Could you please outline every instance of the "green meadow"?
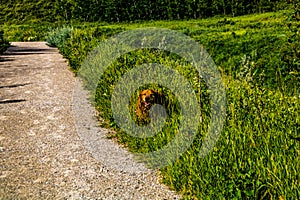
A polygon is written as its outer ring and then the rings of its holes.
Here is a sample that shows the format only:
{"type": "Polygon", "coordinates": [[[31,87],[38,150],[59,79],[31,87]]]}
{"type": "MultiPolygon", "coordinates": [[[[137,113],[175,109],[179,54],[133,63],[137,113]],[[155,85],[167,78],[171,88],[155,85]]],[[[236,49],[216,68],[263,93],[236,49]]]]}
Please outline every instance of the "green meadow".
{"type": "Polygon", "coordinates": [[[107,135],[108,138],[116,140],[131,151],[140,153],[151,152],[159,149],[170,142],[178,132],[180,122],[179,99],[170,89],[163,86],[154,84],[142,85],[132,95],[129,107],[133,118],[138,91],[147,88],[155,89],[164,93],[170,105],[167,109],[169,116],[163,129],[153,137],[145,138],[137,138],[129,135],[119,128],[112,115],[111,98],[116,84],[121,77],[135,67],[144,63],[156,63],[166,65],[177,71],[186,78],[194,90],[201,110],[201,122],[193,142],[189,148],[174,162],[159,170],[161,181],[172,189],[183,195],[183,199],[300,199],[300,145],[299,141],[300,123],[300,21],[294,18],[291,9],[282,11],[231,17],[215,17],[204,19],[159,21],[125,22],[111,24],[107,23],[89,23],[43,24],[3,25],[4,37],[11,41],[29,41],[46,40],[50,46],[58,47],[63,56],[68,60],[70,67],[76,75],[79,71],[82,63],[90,52],[106,39],[123,31],[147,27],[155,27],[172,29],[191,37],[204,47],[215,62],[222,76],[222,80],[226,91],[226,117],[224,127],[219,139],[210,153],[204,158],[198,157],[201,145],[207,133],[211,117],[211,103],[209,98],[210,92],[206,84],[191,64],[174,54],[156,49],[141,49],[127,53],[114,61],[107,69],[99,81],[95,97],[96,107],[102,120],[101,125],[116,131],[107,135]]]}

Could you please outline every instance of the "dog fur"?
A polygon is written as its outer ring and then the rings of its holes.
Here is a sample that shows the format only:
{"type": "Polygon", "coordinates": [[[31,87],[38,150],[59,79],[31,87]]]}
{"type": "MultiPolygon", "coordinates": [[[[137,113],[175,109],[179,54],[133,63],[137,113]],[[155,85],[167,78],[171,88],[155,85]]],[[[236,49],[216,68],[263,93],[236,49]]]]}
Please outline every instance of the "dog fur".
{"type": "Polygon", "coordinates": [[[140,124],[149,123],[150,121],[149,112],[151,108],[154,104],[159,104],[164,105],[165,101],[165,99],[164,95],[160,92],[159,92],[155,90],[148,89],[141,91],[139,94],[137,103],[136,110],[137,119],[140,124]]]}

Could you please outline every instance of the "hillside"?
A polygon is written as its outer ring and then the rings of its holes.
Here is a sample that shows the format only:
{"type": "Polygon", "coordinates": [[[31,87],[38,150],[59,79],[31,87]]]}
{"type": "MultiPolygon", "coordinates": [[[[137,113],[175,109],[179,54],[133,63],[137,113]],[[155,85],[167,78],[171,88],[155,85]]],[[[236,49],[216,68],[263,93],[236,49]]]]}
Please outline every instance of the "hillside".
{"type": "Polygon", "coordinates": [[[141,0],[137,1],[133,0],[6,0],[0,3],[0,23],[17,23],[29,21],[46,21],[50,22],[59,21],[69,21],[73,20],[80,21],[97,21],[118,22],[125,21],[148,20],[160,20],[189,19],[204,18],[219,15],[237,16],[246,14],[261,13],[286,9],[297,1],[275,0],[254,0],[256,1],[244,0],[229,1],[221,0],[176,0],[172,1],[168,0],[154,0],[156,1],[141,0]]]}

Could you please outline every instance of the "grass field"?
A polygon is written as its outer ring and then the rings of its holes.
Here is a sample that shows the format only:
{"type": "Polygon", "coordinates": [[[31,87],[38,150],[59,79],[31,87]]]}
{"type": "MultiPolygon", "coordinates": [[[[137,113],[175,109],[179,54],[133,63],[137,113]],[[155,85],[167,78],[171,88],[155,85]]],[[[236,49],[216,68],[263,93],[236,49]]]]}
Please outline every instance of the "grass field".
{"type": "MultiPolygon", "coordinates": [[[[92,23],[67,25],[52,29],[47,35],[47,40],[51,45],[59,47],[60,51],[68,60],[71,68],[76,73],[89,52],[105,39],[117,33],[127,30],[145,27],[161,27],[179,31],[191,37],[200,43],[213,58],[221,73],[226,90],[227,104],[227,115],[222,134],[212,152],[201,160],[198,155],[201,144],[206,134],[211,115],[209,92],[205,83],[189,63],[185,62],[177,56],[161,51],[148,49],[133,51],[117,59],[107,68],[98,85],[96,96],[96,107],[99,111],[100,115],[106,122],[102,125],[117,130],[117,134],[108,136],[115,138],[133,152],[147,152],[157,150],[172,140],[177,131],[180,113],[176,112],[178,106],[177,99],[169,89],[158,85],[143,85],[140,89],[147,87],[157,89],[165,93],[171,101],[170,113],[173,113],[160,133],[150,138],[141,139],[130,136],[119,129],[113,119],[111,107],[111,98],[115,85],[122,75],[141,64],[151,62],[167,65],[176,70],[187,79],[197,95],[202,97],[197,100],[201,107],[203,120],[193,143],[183,155],[173,163],[159,170],[163,183],[182,194],[185,199],[300,199],[300,171],[300,142],[292,138],[299,138],[300,126],[300,118],[299,114],[300,102],[299,85],[300,61],[300,22],[289,18],[290,10],[281,12],[228,18],[217,17],[208,19],[184,21],[160,21],[133,23],[108,24],[92,23]]],[[[35,38],[44,39],[45,30],[50,30],[47,24],[38,28],[30,27],[33,33],[25,38],[35,38]]],[[[26,39],[19,37],[18,29],[4,26],[6,37],[11,41],[16,39],[21,40],[26,39]]],[[[24,26],[20,26],[20,32],[24,33],[24,26]]],[[[132,95],[132,103],[136,96],[132,95]]]]}

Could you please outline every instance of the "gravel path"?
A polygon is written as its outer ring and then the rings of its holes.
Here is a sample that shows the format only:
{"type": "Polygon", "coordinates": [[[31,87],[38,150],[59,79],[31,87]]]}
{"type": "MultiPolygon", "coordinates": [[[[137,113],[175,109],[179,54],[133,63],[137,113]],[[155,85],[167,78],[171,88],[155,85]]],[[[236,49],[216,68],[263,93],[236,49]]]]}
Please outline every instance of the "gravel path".
{"type": "Polygon", "coordinates": [[[81,105],[82,113],[79,109],[73,114],[73,96],[75,80],[73,73],[68,70],[67,63],[58,52],[57,49],[46,46],[44,42],[34,42],[30,43],[14,42],[5,54],[0,57],[0,199],[143,199],[179,199],[180,197],[166,187],[160,184],[157,172],[147,169],[140,164],[134,162],[128,153],[113,142],[104,138],[106,130],[97,127],[97,122],[94,117],[94,111],[86,99],[85,91],[77,84],[76,91],[74,96],[76,100],[75,105],[81,105]],[[93,145],[87,145],[86,137],[93,137],[98,149],[88,149],[93,145]],[[83,118],[82,123],[74,123],[74,116],[83,118]],[[80,129],[80,135],[75,131],[80,129]]]}

